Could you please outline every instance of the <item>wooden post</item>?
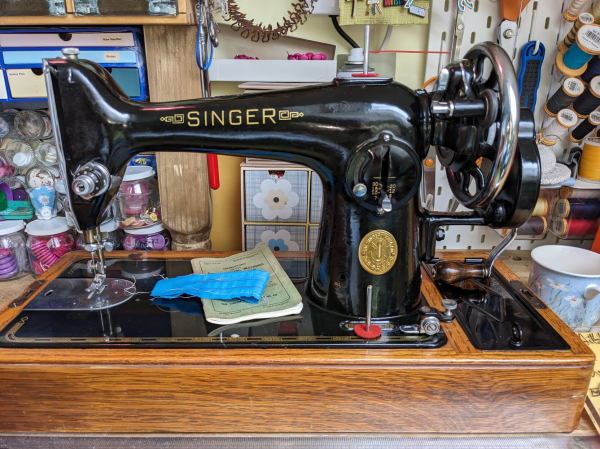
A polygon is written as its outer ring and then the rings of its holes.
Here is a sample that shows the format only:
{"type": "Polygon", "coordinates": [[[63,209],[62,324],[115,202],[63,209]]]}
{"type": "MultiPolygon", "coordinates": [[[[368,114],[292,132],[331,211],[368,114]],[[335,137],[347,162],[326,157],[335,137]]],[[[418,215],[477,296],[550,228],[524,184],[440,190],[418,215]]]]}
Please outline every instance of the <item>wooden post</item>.
{"type": "MultiPolygon", "coordinates": [[[[172,250],[210,250],[211,211],[211,197],[208,179],[206,155],[190,153],[157,153],[157,161],[163,223],[171,232],[173,240],[172,250]]],[[[150,97],[152,102],[175,101],[202,98],[201,73],[196,63],[195,52],[197,30],[196,26],[145,26],[144,30],[150,97]]]]}

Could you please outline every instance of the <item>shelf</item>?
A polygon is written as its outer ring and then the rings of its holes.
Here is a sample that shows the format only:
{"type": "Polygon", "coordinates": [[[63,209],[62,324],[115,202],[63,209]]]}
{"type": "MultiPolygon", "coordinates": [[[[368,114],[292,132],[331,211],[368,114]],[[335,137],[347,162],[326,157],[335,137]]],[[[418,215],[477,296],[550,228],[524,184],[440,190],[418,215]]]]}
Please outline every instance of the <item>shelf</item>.
{"type": "Polygon", "coordinates": [[[75,27],[83,25],[186,25],[195,24],[195,16],[193,0],[178,0],[178,15],[174,17],[168,16],[153,16],[149,15],[131,16],[76,16],[73,14],[74,8],[73,0],[66,0],[67,15],[62,17],[56,16],[3,16],[1,19],[2,26],[62,26],[75,27]]]}
{"type": "Polygon", "coordinates": [[[212,81],[230,81],[239,82],[243,81],[278,82],[313,82],[318,83],[331,82],[336,75],[337,65],[335,60],[316,61],[276,60],[256,60],[214,59],[209,69],[209,76],[212,81]]]}

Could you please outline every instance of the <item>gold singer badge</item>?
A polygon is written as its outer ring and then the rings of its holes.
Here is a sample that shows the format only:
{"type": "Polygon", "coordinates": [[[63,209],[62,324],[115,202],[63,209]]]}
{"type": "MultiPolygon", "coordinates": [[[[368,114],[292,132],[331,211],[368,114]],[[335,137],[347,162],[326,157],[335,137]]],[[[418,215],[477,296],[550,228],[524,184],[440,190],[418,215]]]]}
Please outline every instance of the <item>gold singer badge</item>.
{"type": "Polygon", "coordinates": [[[380,275],[385,273],[391,269],[397,258],[398,249],[396,240],[392,234],[384,230],[376,230],[370,232],[361,240],[359,248],[359,260],[362,267],[368,272],[375,275],[380,275]]]}

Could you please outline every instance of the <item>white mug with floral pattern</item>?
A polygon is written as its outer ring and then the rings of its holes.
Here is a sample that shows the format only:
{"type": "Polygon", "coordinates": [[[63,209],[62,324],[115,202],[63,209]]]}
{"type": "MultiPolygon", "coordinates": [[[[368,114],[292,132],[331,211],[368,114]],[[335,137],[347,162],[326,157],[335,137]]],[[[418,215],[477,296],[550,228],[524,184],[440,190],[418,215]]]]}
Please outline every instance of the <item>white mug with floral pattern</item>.
{"type": "Polygon", "coordinates": [[[532,266],[529,278],[529,286],[565,323],[572,327],[585,327],[594,325],[600,318],[600,254],[579,248],[556,245],[546,245],[534,249],[531,254],[532,258],[532,266]]]}

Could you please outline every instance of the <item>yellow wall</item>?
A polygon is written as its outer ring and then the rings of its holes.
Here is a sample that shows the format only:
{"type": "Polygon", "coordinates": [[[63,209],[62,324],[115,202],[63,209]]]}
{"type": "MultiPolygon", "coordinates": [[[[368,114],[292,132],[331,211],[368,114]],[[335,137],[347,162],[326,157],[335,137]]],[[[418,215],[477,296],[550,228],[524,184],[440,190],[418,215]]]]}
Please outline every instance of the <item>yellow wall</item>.
{"type": "MultiPolygon", "coordinates": [[[[211,234],[213,250],[241,250],[241,224],[240,165],[242,158],[219,156],[221,188],[213,192],[213,222],[211,234]]],[[[306,24],[300,26],[293,36],[336,44],[338,53],[348,53],[350,47],[337,33],[331,24],[331,18],[324,16],[310,16],[306,24]]],[[[412,88],[419,88],[423,83],[425,64],[425,55],[417,54],[397,54],[396,80],[412,88]]],[[[387,50],[426,50],[428,31],[428,26],[414,25],[395,28],[387,50]]],[[[253,0],[238,0],[241,9],[257,22],[274,23],[283,16],[289,7],[289,1],[269,2],[273,6],[266,11],[264,6],[266,2],[253,0]],[[276,9],[274,5],[282,5],[276,9]]],[[[215,82],[211,84],[213,96],[242,93],[237,87],[238,83],[215,82]]],[[[373,26],[371,36],[371,50],[378,50],[386,31],[386,26],[373,26]]],[[[360,46],[364,38],[364,28],[360,26],[348,26],[343,28],[360,46]]],[[[268,45],[260,42],[255,45],[268,45]]],[[[220,26],[229,26],[226,22],[220,26]]]]}

